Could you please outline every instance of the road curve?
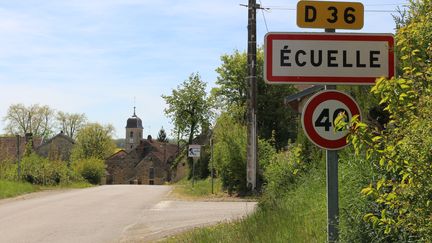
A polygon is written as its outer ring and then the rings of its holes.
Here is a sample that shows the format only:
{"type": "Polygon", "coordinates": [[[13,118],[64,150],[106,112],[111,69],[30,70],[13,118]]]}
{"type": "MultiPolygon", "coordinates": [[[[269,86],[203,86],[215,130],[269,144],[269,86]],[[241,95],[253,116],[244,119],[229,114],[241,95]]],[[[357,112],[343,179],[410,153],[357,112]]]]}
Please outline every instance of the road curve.
{"type": "Polygon", "coordinates": [[[0,242],[81,242],[151,242],[186,229],[241,217],[253,211],[256,205],[254,202],[209,202],[183,201],[168,199],[167,196],[173,187],[168,186],[121,185],[112,185],[91,188],[43,194],[39,196],[27,196],[16,199],[0,200],[0,242]]]}

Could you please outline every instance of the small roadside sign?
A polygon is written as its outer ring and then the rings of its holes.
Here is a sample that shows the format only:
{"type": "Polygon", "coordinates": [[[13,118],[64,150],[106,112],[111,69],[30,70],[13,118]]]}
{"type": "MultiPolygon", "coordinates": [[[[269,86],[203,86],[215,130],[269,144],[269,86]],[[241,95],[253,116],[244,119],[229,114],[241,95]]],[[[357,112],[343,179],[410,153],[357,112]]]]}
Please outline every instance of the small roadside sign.
{"type": "Polygon", "coordinates": [[[264,78],[266,82],[273,84],[289,83],[294,84],[330,84],[373,85],[377,77],[384,77],[389,78],[394,76],[395,70],[394,39],[393,34],[364,34],[342,33],[277,33],[267,33],[265,37],[264,60],[264,78]]]}
{"type": "Polygon", "coordinates": [[[318,93],[311,97],[307,102],[303,110],[301,119],[302,125],[306,135],[313,143],[319,147],[330,150],[339,150],[347,145],[346,139],[347,131],[335,131],[334,126],[335,126],[334,121],[339,114],[339,113],[344,112],[348,120],[356,115],[360,115],[360,109],[358,105],[352,97],[342,92],[334,90],[326,90],[318,93]]]}
{"type": "Polygon", "coordinates": [[[200,157],[201,153],[201,145],[189,145],[188,150],[188,157],[200,157]]]}
{"type": "Polygon", "coordinates": [[[344,2],[322,1],[305,1],[299,1],[297,5],[297,25],[302,28],[318,28],[341,29],[362,29],[364,24],[364,7],[362,3],[358,2],[344,2]]]}

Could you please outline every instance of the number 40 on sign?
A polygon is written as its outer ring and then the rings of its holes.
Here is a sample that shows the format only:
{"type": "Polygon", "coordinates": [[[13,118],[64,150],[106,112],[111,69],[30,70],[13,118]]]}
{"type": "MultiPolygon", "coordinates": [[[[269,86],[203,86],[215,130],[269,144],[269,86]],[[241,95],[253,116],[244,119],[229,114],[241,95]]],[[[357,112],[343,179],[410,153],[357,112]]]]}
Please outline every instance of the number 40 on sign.
{"type": "Polygon", "coordinates": [[[309,99],[304,108],[302,114],[302,125],[306,135],[313,143],[322,148],[332,150],[337,150],[342,148],[347,145],[346,141],[347,131],[336,131],[334,127],[335,126],[334,121],[339,114],[339,113],[344,112],[348,120],[356,115],[360,115],[360,108],[353,98],[342,92],[334,90],[327,91],[323,91],[316,94],[309,99]]]}

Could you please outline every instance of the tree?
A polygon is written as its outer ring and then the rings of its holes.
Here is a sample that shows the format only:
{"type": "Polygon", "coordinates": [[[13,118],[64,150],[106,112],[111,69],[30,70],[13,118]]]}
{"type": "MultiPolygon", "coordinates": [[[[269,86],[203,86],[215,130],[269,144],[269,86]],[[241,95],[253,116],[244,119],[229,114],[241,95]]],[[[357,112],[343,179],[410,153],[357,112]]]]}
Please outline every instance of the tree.
{"type": "Polygon", "coordinates": [[[73,160],[82,159],[87,159],[94,158],[103,160],[112,154],[115,150],[116,146],[114,142],[111,137],[114,131],[114,129],[112,125],[103,126],[97,123],[89,123],[79,130],[76,136],[76,143],[72,152],[72,156],[73,160]]]}
{"type": "Polygon", "coordinates": [[[4,129],[6,133],[11,134],[18,134],[23,136],[27,133],[31,133],[37,137],[49,137],[53,132],[53,128],[54,110],[47,105],[41,106],[37,104],[26,107],[25,105],[21,104],[12,104],[9,108],[6,115],[2,120],[7,123],[4,129]]]}
{"type": "Polygon", "coordinates": [[[68,136],[74,139],[75,139],[76,135],[76,132],[80,129],[85,125],[87,119],[85,115],[86,114],[72,113],[67,113],[60,111],[57,114],[56,118],[59,128],[68,136]]]}
{"type": "Polygon", "coordinates": [[[194,136],[209,126],[210,119],[212,114],[211,107],[212,109],[212,101],[209,99],[205,90],[206,86],[206,83],[202,81],[198,73],[196,74],[192,73],[187,81],[186,79],[182,84],[172,91],[172,96],[162,95],[162,97],[169,106],[164,110],[166,115],[172,119],[172,121],[183,135],[187,135],[188,139],[188,144],[191,144],[194,136]]]}
{"type": "MultiPolygon", "coordinates": [[[[187,80],[177,87],[177,89],[173,89],[171,95],[162,95],[163,100],[164,99],[168,106],[164,111],[167,116],[171,118],[172,122],[175,126],[177,131],[181,137],[187,136],[188,144],[192,144],[194,137],[201,132],[209,127],[210,121],[212,114],[212,101],[208,96],[205,89],[206,87],[206,83],[202,81],[200,75],[197,73],[192,73],[187,80]]],[[[192,165],[192,161],[190,158],[189,163],[190,168],[192,165]]]]}
{"type": "Polygon", "coordinates": [[[157,140],[160,142],[164,142],[164,143],[168,141],[166,133],[163,127],[162,127],[159,132],[158,135],[157,140]]]}
{"type": "MultiPolygon", "coordinates": [[[[257,105],[257,123],[258,135],[264,139],[271,139],[273,132],[276,142],[275,147],[279,149],[287,145],[289,139],[295,139],[297,131],[296,127],[295,114],[284,105],[284,98],[297,90],[291,85],[269,85],[264,82],[263,77],[264,56],[262,47],[257,51],[257,80],[258,84],[257,105]]],[[[216,84],[219,86],[212,90],[212,94],[223,108],[223,110],[229,110],[233,117],[242,124],[246,124],[247,81],[247,56],[246,52],[240,52],[236,50],[233,54],[221,56],[222,65],[215,70],[218,74],[216,84]]]]}

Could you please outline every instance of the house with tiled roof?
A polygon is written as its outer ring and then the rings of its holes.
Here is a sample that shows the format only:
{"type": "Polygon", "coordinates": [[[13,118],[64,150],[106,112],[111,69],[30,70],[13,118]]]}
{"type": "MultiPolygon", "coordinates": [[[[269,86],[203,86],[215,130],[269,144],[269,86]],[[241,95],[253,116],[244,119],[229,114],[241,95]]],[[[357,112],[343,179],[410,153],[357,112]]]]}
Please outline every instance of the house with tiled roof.
{"type": "MultiPolygon", "coordinates": [[[[143,130],[142,121],[135,113],[135,108],[134,113],[126,122],[126,135],[125,148],[118,151],[106,159],[106,184],[149,184],[160,185],[170,181],[174,178],[179,176],[178,172],[183,170],[176,168],[172,168],[173,163],[178,153],[178,148],[176,145],[155,140],[148,136],[147,139],[143,139],[143,130]]],[[[186,166],[182,164],[177,166],[186,166]]]]}

